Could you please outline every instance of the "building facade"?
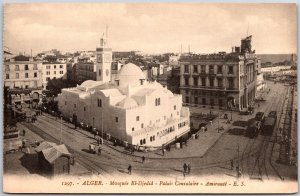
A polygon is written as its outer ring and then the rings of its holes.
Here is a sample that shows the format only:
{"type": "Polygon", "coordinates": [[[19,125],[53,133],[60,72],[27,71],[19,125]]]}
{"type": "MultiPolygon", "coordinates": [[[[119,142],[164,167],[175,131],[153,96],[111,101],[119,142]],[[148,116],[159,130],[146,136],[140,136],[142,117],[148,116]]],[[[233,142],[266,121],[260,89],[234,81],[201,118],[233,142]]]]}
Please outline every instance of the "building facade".
{"type": "Polygon", "coordinates": [[[160,147],[173,141],[185,134],[189,132],[189,109],[186,107],[182,107],[182,96],[174,94],[165,88],[160,84],[156,82],[148,82],[145,75],[139,67],[130,63],[123,66],[115,80],[110,82],[100,81],[86,81],[76,88],[64,89],[58,97],[58,101],[59,109],[65,117],[71,118],[76,114],[78,121],[104,132],[119,140],[134,146],[145,147],[160,147]]]}
{"type": "Polygon", "coordinates": [[[76,72],[75,70],[76,75],[76,79],[77,83],[81,84],[83,82],[87,80],[96,80],[96,67],[95,63],[91,62],[79,62],[75,64],[76,72]]]}
{"type": "Polygon", "coordinates": [[[4,84],[5,87],[9,87],[10,89],[17,88],[22,88],[26,89],[30,88],[33,89],[42,88],[43,85],[42,80],[42,63],[43,62],[34,60],[32,57],[22,56],[24,55],[19,55],[4,62],[4,68],[3,72],[4,84]]]}
{"type": "Polygon", "coordinates": [[[277,72],[284,70],[290,70],[292,66],[271,66],[269,67],[263,67],[261,68],[261,72],[265,74],[266,75],[272,75],[277,72]]]}
{"type": "Polygon", "coordinates": [[[60,78],[63,79],[67,79],[67,64],[65,63],[58,62],[54,61],[56,62],[43,62],[43,75],[42,73],[43,79],[43,85],[45,89],[46,89],[48,81],[52,79],[56,79],[60,78]]]}
{"type": "Polygon", "coordinates": [[[251,105],[255,98],[256,90],[256,80],[259,60],[257,58],[254,51],[251,50],[251,36],[241,40],[241,47],[235,47],[232,52],[228,54],[224,52],[221,52],[217,54],[197,55],[193,55],[181,56],[180,61],[180,92],[183,97],[183,102],[188,105],[208,107],[213,107],[217,106],[222,109],[242,110],[251,105]]]}

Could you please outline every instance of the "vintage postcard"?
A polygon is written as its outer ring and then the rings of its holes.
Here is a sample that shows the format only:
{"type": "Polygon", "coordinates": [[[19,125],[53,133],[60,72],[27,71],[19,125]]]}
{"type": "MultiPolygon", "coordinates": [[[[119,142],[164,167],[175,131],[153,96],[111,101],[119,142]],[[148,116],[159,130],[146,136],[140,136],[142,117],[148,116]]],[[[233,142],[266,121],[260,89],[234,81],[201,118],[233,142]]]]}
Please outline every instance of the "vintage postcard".
{"type": "Polygon", "coordinates": [[[297,4],[285,3],[252,4],[232,3],[11,3],[4,5],[3,47],[3,92],[4,96],[3,159],[4,170],[3,179],[3,192],[10,193],[149,193],[187,194],[221,193],[298,193],[297,151],[297,4]]]}

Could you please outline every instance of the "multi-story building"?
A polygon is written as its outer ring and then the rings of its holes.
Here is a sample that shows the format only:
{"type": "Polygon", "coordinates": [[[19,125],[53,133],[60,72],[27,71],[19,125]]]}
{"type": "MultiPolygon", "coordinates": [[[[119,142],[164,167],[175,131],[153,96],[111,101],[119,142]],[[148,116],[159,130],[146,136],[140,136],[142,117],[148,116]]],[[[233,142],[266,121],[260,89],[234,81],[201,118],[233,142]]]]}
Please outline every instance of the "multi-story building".
{"type": "Polygon", "coordinates": [[[42,66],[43,72],[43,85],[45,89],[47,86],[48,81],[52,79],[56,79],[60,78],[63,79],[67,79],[67,67],[66,63],[56,62],[58,61],[55,61],[51,62],[43,62],[43,68],[42,66]]]}
{"type": "Polygon", "coordinates": [[[157,82],[148,82],[145,75],[139,67],[131,63],[123,66],[119,72],[115,80],[110,82],[105,82],[105,78],[99,81],[86,81],[76,88],[63,89],[61,94],[58,97],[58,101],[59,109],[65,117],[70,118],[76,115],[78,121],[95,128],[119,140],[134,146],[146,147],[160,147],[164,144],[167,144],[188,133],[190,129],[189,124],[189,108],[182,106],[182,96],[174,94],[157,82]]]}
{"type": "Polygon", "coordinates": [[[71,82],[77,82],[77,79],[76,75],[77,77],[76,70],[76,63],[72,62],[72,60],[70,61],[66,64],[67,68],[67,80],[71,82]]]}
{"type": "Polygon", "coordinates": [[[96,67],[95,63],[91,62],[79,62],[75,64],[76,70],[76,79],[77,83],[81,83],[87,80],[96,80],[96,67]]]}
{"type": "Polygon", "coordinates": [[[119,71],[120,71],[121,67],[123,67],[124,63],[123,65],[122,63],[118,61],[114,61],[113,63],[112,61],[111,68],[111,80],[113,81],[115,80],[117,76],[119,71]]]}
{"type": "Polygon", "coordinates": [[[34,60],[32,57],[28,57],[23,55],[19,55],[4,62],[4,72],[3,70],[4,85],[5,87],[9,87],[10,89],[17,88],[22,88],[26,89],[30,88],[33,89],[42,88],[43,83],[42,82],[42,63],[43,62],[34,60]]]}
{"type": "Polygon", "coordinates": [[[183,102],[188,105],[199,106],[208,106],[212,107],[217,106],[224,109],[229,108],[236,110],[242,110],[252,104],[255,98],[256,90],[256,79],[259,61],[256,56],[254,51],[251,50],[251,41],[252,35],[241,40],[241,47],[235,47],[232,52],[228,54],[223,51],[217,54],[197,55],[193,55],[181,56],[180,61],[181,68],[180,71],[180,92],[183,97],[183,102]]]}

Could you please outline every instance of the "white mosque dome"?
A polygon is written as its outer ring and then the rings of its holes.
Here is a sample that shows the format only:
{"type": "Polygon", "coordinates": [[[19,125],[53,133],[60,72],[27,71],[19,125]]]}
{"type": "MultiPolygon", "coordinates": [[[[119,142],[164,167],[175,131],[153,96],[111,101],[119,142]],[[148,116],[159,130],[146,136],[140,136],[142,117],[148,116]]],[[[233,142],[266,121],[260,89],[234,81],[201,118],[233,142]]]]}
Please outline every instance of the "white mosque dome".
{"type": "Polygon", "coordinates": [[[130,97],[126,97],[126,98],[122,100],[122,101],[117,104],[117,106],[119,106],[125,109],[133,108],[138,106],[138,104],[134,99],[130,97]]]}
{"type": "Polygon", "coordinates": [[[117,77],[117,78],[119,81],[120,86],[122,86],[124,87],[128,85],[132,85],[137,86],[135,85],[140,85],[141,82],[140,81],[141,79],[145,80],[146,78],[145,74],[143,72],[137,65],[131,63],[127,63],[129,64],[126,64],[121,68],[117,77]]]}

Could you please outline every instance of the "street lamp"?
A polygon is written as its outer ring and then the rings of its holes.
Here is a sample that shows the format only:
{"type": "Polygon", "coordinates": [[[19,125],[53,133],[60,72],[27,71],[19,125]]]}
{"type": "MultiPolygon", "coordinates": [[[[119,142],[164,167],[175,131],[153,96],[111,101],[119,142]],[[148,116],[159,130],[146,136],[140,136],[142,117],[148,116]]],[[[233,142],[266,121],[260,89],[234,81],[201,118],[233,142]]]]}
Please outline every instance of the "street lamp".
{"type": "Polygon", "coordinates": [[[240,174],[240,164],[239,151],[239,142],[238,145],[237,149],[238,157],[238,162],[237,166],[238,164],[237,169],[237,177],[239,180],[240,174]]]}
{"type": "Polygon", "coordinates": [[[62,114],[60,114],[60,120],[61,118],[60,127],[60,144],[62,144],[62,114]]]}
{"type": "Polygon", "coordinates": [[[103,108],[101,108],[101,134],[102,142],[101,142],[103,145],[104,141],[103,128],[103,108]]]}
{"type": "Polygon", "coordinates": [[[232,118],[233,106],[233,102],[232,104],[233,100],[231,99],[230,103],[231,117],[230,121],[234,120],[232,118]]]}

